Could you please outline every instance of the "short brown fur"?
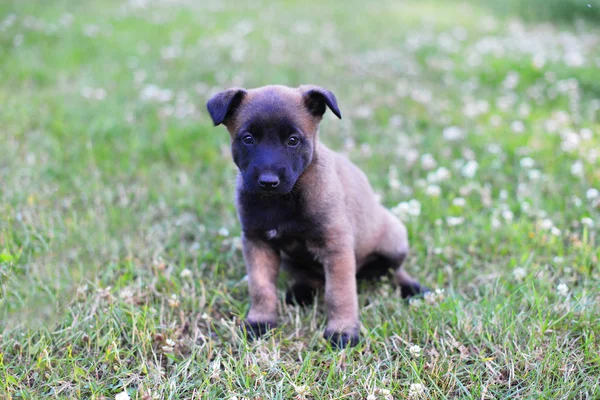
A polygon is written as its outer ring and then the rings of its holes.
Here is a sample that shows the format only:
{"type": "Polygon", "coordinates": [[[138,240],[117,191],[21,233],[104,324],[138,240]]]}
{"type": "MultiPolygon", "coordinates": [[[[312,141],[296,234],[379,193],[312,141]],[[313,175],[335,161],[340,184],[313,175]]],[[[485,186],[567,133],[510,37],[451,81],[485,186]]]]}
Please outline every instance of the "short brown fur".
{"type": "MultiPolygon", "coordinates": [[[[259,334],[277,323],[277,306],[276,279],[281,265],[291,273],[292,288],[304,287],[312,290],[324,287],[328,318],[325,335],[333,344],[341,347],[356,344],[358,340],[359,320],[356,277],[374,267],[374,259],[384,260],[384,269],[395,269],[394,276],[404,295],[420,294],[425,290],[401,268],[409,249],[406,227],[378,202],[364,173],[344,156],[331,150],[318,140],[318,126],[322,116],[307,109],[307,93],[311,90],[324,90],[315,86],[302,86],[296,89],[280,86],[268,86],[261,88],[243,91],[241,100],[223,122],[227,127],[233,141],[244,123],[274,102],[272,120],[291,116],[302,132],[313,144],[312,159],[296,181],[291,196],[298,196],[301,200],[298,212],[308,221],[314,221],[316,230],[322,233],[322,240],[315,240],[310,230],[301,232],[276,223],[273,235],[280,235],[283,242],[274,242],[243,225],[243,238],[244,256],[248,274],[251,305],[244,327],[259,334]],[[289,238],[291,245],[304,247],[317,266],[316,270],[304,260],[295,259],[283,244],[279,249],[277,243],[286,243],[289,238]]],[[[239,178],[237,207],[243,223],[245,214],[253,212],[244,200],[247,196],[244,181],[239,178]]]]}

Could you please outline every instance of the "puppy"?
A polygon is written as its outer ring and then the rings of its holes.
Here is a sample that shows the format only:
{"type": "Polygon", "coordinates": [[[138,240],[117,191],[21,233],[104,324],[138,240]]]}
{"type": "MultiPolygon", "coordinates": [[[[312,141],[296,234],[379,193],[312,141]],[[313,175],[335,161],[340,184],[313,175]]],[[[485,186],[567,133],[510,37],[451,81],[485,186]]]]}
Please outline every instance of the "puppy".
{"type": "Polygon", "coordinates": [[[214,125],[224,124],[229,132],[233,159],[239,170],[236,204],[242,228],[243,253],[247,271],[251,306],[242,328],[252,337],[260,336],[276,325],[278,300],[276,282],[280,268],[287,270],[292,280],[286,295],[287,303],[306,304],[312,302],[316,290],[323,288],[328,317],[325,336],[334,347],[355,346],[359,339],[359,316],[356,279],[374,277],[391,270],[404,298],[426,291],[400,267],[409,252],[407,231],[404,225],[378,202],[364,173],[346,158],[326,147],[318,138],[318,127],[327,107],[340,119],[341,115],[334,93],[316,86],[302,86],[295,88],[280,86],[267,86],[249,90],[234,88],[215,94],[206,104],[214,125]]]}

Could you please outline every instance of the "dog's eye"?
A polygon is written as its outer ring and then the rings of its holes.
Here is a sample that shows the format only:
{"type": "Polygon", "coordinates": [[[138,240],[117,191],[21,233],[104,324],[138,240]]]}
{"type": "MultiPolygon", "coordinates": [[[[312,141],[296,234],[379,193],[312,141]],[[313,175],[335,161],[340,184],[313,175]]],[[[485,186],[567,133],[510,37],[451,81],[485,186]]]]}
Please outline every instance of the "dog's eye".
{"type": "Polygon", "coordinates": [[[248,145],[254,144],[255,141],[252,135],[247,135],[243,137],[242,140],[245,144],[250,144],[248,145]]]}
{"type": "Polygon", "coordinates": [[[298,145],[300,141],[299,140],[296,136],[292,136],[288,138],[287,146],[296,146],[298,145]]]}

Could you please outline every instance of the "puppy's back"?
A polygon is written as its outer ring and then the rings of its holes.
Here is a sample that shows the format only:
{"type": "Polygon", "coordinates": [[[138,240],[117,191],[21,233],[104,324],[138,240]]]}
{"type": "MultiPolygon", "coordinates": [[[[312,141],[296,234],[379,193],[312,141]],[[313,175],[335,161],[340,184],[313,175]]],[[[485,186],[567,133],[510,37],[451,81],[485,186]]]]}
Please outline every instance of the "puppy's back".
{"type": "Polygon", "coordinates": [[[340,205],[343,209],[344,217],[351,223],[354,237],[356,255],[358,260],[364,258],[376,247],[380,232],[385,221],[387,211],[378,201],[365,173],[361,170],[346,157],[321,145],[321,153],[326,152],[334,168],[338,189],[336,196],[341,196],[340,205]]]}

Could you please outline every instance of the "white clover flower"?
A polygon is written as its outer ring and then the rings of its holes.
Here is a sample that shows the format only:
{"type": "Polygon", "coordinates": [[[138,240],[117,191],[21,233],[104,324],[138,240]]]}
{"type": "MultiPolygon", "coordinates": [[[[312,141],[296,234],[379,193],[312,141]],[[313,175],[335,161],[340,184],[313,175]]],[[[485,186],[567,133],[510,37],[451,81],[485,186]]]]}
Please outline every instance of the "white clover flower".
{"type": "Polygon", "coordinates": [[[513,269],[513,275],[515,279],[519,281],[523,280],[526,276],[526,274],[527,274],[525,269],[521,267],[520,267],[513,269]]]}
{"type": "Polygon", "coordinates": [[[183,279],[187,279],[192,277],[192,271],[186,268],[187,269],[183,269],[180,273],[180,277],[183,279]]]}
{"type": "Polygon", "coordinates": [[[494,229],[500,228],[501,224],[500,220],[495,217],[492,217],[491,222],[491,227],[494,229]]]}
{"type": "Polygon", "coordinates": [[[370,144],[368,143],[362,143],[360,146],[360,151],[363,156],[370,156],[372,153],[372,149],[370,144]]]}
{"type": "Polygon", "coordinates": [[[106,98],[107,93],[105,89],[101,88],[96,88],[94,91],[94,98],[97,100],[102,100],[106,98]]]}
{"type": "Polygon", "coordinates": [[[502,83],[505,88],[508,89],[513,89],[518,85],[520,78],[519,74],[514,71],[510,71],[507,75],[505,79],[502,83]]]}
{"type": "Polygon", "coordinates": [[[388,179],[389,185],[391,189],[398,189],[401,185],[401,184],[398,178],[398,172],[396,167],[392,165],[389,169],[388,174],[388,179]]]}
{"type": "Polygon", "coordinates": [[[423,303],[423,302],[421,299],[414,297],[409,300],[409,307],[414,308],[416,309],[421,307],[423,303]]]}
{"type": "Polygon", "coordinates": [[[401,185],[400,181],[397,179],[389,179],[389,187],[394,190],[399,189],[401,185]]]}
{"type": "Polygon", "coordinates": [[[373,112],[372,108],[366,105],[361,105],[363,106],[358,106],[355,110],[355,114],[356,118],[362,119],[366,119],[370,118],[373,114],[373,112]]]}
{"type": "Polygon", "coordinates": [[[429,104],[432,100],[433,96],[430,90],[426,89],[420,89],[416,88],[411,91],[410,95],[413,100],[419,103],[425,104],[429,104]]]}
{"type": "Polygon", "coordinates": [[[502,217],[506,220],[508,221],[512,221],[514,216],[514,214],[509,210],[504,210],[502,213],[502,217]]]}
{"type": "Polygon", "coordinates": [[[445,289],[441,288],[437,288],[434,293],[435,293],[436,299],[438,301],[443,301],[445,297],[445,289]]]}
{"type": "Polygon", "coordinates": [[[168,304],[171,308],[175,308],[179,307],[180,303],[180,301],[177,295],[176,294],[172,294],[170,298],[168,300],[168,304]]]}
{"type": "Polygon", "coordinates": [[[85,300],[87,296],[88,285],[86,284],[83,286],[81,286],[77,288],[76,293],[76,298],[81,301],[85,300]]]}
{"type": "Polygon", "coordinates": [[[581,139],[579,135],[576,133],[571,131],[567,131],[567,132],[563,134],[563,139],[561,143],[561,149],[566,152],[573,152],[579,147],[581,139]]]}
{"type": "Polygon", "coordinates": [[[530,180],[536,181],[540,179],[542,174],[541,173],[540,171],[536,169],[533,169],[528,172],[528,176],[530,180]]]}
{"type": "Polygon", "coordinates": [[[241,237],[237,236],[231,239],[232,245],[233,248],[239,251],[241,251],[243,247],[241,237]]]}
{"type": "Polygon", "coordinates": [[[421,204],[418,200],[414,199],[411,199],[408,203],[408,211],[409,215],[414,216],[419,216],[421,213],[421,204]]]}
{"type": "Polygon", "coordinates": [[[211,363],[211,368],[210,366],[211,372],[211,379],[216,379],[220,376],[221,372],[221,364],[220,359],[217,358],[216,360],[211,363]]]}
{"type": "Polygon", "coordinates": [[[522,103],[519,107],[519,115],[524,118],[525,118],[529,115],[531,111],[531,107],[530,105],[526,103],[522,103]]]}
{"type": "Polygon", "coordinates": [[[409,166],[413,165],[419,158],[419,152],[415,149],[411,149],[405,150],[403,149],[402,153],[401,153],[409,166]]]}
{"type": "Polygon", "coordinates": [[[461,216],[460,217],[456,217],[450,216],[446,218],[446,222],[448,225],[449,226],[455,226],[463,224],[465,222],[465,218],[461,216]]]}
{"type": "Polygon", "coordinates": [[[80,92],[81,96],[87,99],[92,98],[94,94],[94,88],[88,87],[89,86],[86,86],[82,87],[80,92]]]}
{"type": "Polygon", "coordinates": [[[445,167],[440,167],[434,172],[429,173],[427,177],[427,181],[431,183],[436,183],[448,180],[451,176],[451,172],[445,167]]]}
{"type": "Polygon", "coordinates": [[[413,345],[409,347],[409,351],[412,357],[415,358],[419,358],[421,354],[421,347],[417,345],[413,345]]]}
{"type": "Polygon", "coordinates": [[[493,143],[490,144],[486,146],[486,150],[491,154],[498,155],[502,153],[502,148],[500,145],[493,143]]]}
{"type": "Polygon", "coordinates": [[[592,221],[592,219],[588,217],[583,217],[581,221],[582,224],[588,226],[589,228],[593,228],[595,224],[593,219],[592,221]]]}
{"type": "Polygon", "coordinates": [[[350,137],[346,137],[344,140],[343,146],[345,151],[349,151],[355,148],[356,143],[355,143],[354,139],[350,137]]]}
{"type": "Polygon", "coordinates": [[[430,170],[434,169],[437,165],[437,163],[433,156],[430,154],[425,154],[421,156],[421,163],[422,167],[426,170],[430,170]]]}
{"type": "Polygon", "coordinates": [[[452,200],[452,204],[457,207],[465,207],[466,203],[466,201],[465,199],[461,197],[457,197],[452,200]]]}
{"type": "Polygon", "coordinates": [[[581,128],[580,134],[581,138],[585,140],[589,140],[592,139],[593,135],[593,131],[591,129],[587,128],[583,128],[582,130],[581,128]]]}
{"type": "Polygon", "coordinates": [[[431,292],[426,292],[423,297],[424,297],[425,302],[430,305],[434,305],[436,302],[436,298],[435,293],[431,292]]]}
{"type": "Polygon", "coordinates": [[[593,200],[599,197],[600,196],[600,192],[597,190],[599,189],[591,188],[586,191],[586,198],[589,200],[593,200]]]}
{"type": "Polygon", "coordinates": [[[535,161],[531,158],[530,157],[526,157],[522,159],[521,158],[520,163],[521,167],[526,168],[531,168],[535,165],[535,161]]]}
{"type": "Polygon", "coordinates": [[[469,160],[461,169],[461,174],[466,177],[469,178],[473,178],[475,175],[478,169],[478,163],[473,160],[469,160]]]}
{"type": "Polygon", "coordinates": [[[516,133],[523,133],[525,130],[525,126],[523,122],[518,120],[511,122],[511,130],[516,133]]]}
{"type": "Polygon", "coordinates": [[[310,389],[308,386],[304,385],[296,386],[294,384],[294,389],[297,394],[296,399],[300,400],[305,399],[306,399],[306,396],[310,395],[310,389]]]}
{"type": "Polygon", "coordinates": [[[513,107],[517,100],[517,96],[513,93],[503,96],[499,97],[496,102],[497,107],[501,110],[506,112],[512,107],[513,107]]]}
{"type": "Polygon", "coordinates": [[[367,400],[377,400],[377,397],[373,394],[371,394],[367,396],[367,400]]]}
{"type": "Polygon", "coordinates": [[[498,115],[492,115],[490,118],[490,124],[495,127],[497,127],[501,125],[502,123],[502,118],[498,115]]]}
{"type": "Polygon", "coordinates": [[[566,297],[569,293],[569,289],[567,285],[563,283],[561,283],[556,288],[559,295],[564,296],[566,297]]]}
{"type": "Polygon", "coordinates": [[[173,94],[171,90],[167,89],[162,89],[154,84],[148,84],[141,90],[140,95],[141,100],[145,101],[168,102],[173,98],[173,94]]]}
{"type": "MultiPolygon", "coordinates": [[[[480,109],[478,104],[473,102],[468,101],[463,107],[463,113],[466,117],[471,118],[473,118],[479,115],[484,111],[480,109]]],[[[451,139],[447,139],[445,135],[444,136],[445,138],[450,141],[451,139]]],[[[457,140],[461,138],[457,138],[453,140],[457,140]]]]}
{"type": "MultiPolygon", "coordinates": [[[[376,388],[374,392],[375,394],[379,394],[384,396],[388,396],[390,395],[390,391],[388,389],[380,388],[376,388]]],[[[385,380],[384,381],[385,383],[385,380]]]]}
{"type": "Polygon", "coordinates": [[[545,230],[551,230],[554,225],[551,219],[545,219],[540,222],[540,227],[545,230]]]}
{"type": "Polygon", "coordinates": [[[95,37],[99,34],[100,30],[101,29],[97,26],[92,24],[88,24],[84,26],[83,31],[85,36],[91,37],[95,37]]]}
{"type": "Polygon", "coordinates": [[[182,48],[177,45],[170,45],[160,49],[161,57],[164,60],[172,60],[177,58],[181,56],[182,52],[182,48]]]}
{"type": "Polygon", "coordinates": [[[119,291],[119,297],[124,300],[129,301],[133,299],[134,294],[133,290],[129,287],[125,287],[119,291]]]}
{"type": "Polygon", "coordinates": [[[571,67],[579,67],[585,64],[585,57],[581,52],[574,50],[569,50],[565,55],[564,60],[565,64],[571,67]]]}
{"type": "Polygon", "coordinates": [[[561,231],[557,227],[553,226],[550,231],[551,231],[551,235],[552,234],[555,236],[559,236],[561,235],[561,231]]]}
{"type": "Polygon", "coordinates": [[[426,390],[425,386],[419,383],[415,383],[410,385],[408,395],[411,398],[419,398],[423,397],[426,391],[426,390]]]}
{"type": "Polygon", "coordinates": [[[578,160],[574,163],[572,165],[570,169],[572,174],[579,177],[583,176],[584,172],[584,167],[582,162],[578,160]]]}
{"type": "Polygon", "coordinates": [[[396,216],[402,220],[408,219],[407,218],[409,214],[409,204],[406,202],[401,202],[395,207],[390,210],[396,215],[396,216]]]}
{"type": "Polygon", "coordinates": [[[426,189],[426,194],[431,197],[439,197],[441,194],[441,188],[437,185],[428,185],[426,189]]]}
{"type": "Polygon", "coordinates": [[[403,123],[404,118],[400,115],[394,115],[390,117],[389,121],[389,125],[396,128],[400,127],[403,123]]]}
{"type": "Polygon", "coordinates": [[[130,400],[130,396],[128,395],[127,391],[124,390],[124,391],[120,393],[115,396],[115,400],[130,400]]]}
{"type": "Polygon", "coordinates": [[[230,233],[228,229],[225,227],[219,228],[218,235],[224,237],[228,237],[230,233]]]}
{"type": "Polygon", "coordinates": [[[411,216],[416,217],[420,215],[421,211],[421,205],[419,201],[415,199],[413,199],[407,202],[402,202],[390,210],[401,219],[405,219],[411,216]]]}
{"type": "Polygon", "coordinates": [[[443,130],[443,137],[448,141],[457,141],[463,139],[465,136],[464,132],[461,128],[454,126],[450,126],[452,127],[448,127],[443,130]]]}
{"type": "Polygon", "coordinates": [[[537,69],[541,69],[545,66],[546,62],[546,59],[544,55],[540,53],[538,53],[534,55],[532,62],[533,66],[537,69]]]}
{"type": "Polygon", "coordinates": [[[22,45],[24,40],[24,35],[20,33],[16,35],[15,35],[13,39],[13,45],[16,47],[18,47],[22,45]]]}

